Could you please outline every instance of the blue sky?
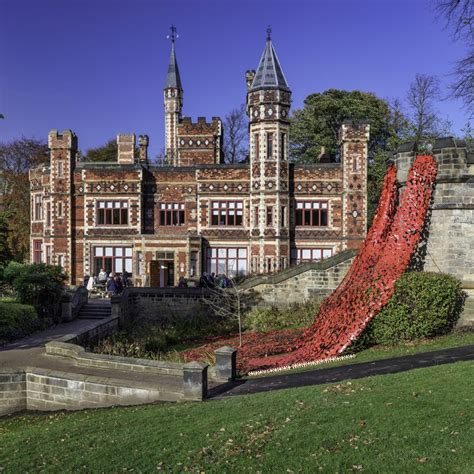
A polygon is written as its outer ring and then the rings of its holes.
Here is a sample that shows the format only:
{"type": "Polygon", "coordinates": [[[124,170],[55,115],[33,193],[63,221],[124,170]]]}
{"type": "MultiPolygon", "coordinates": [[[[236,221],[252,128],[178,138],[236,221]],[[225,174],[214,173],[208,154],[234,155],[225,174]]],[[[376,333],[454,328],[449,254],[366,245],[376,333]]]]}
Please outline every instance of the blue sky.
{"type": "MultiPolygon", "coordinates": [[[[301,107],[306,95],[331,88],[370,91],[383,98],[404,97],[410,82],[417,72],[438,76],[445,91],[454,62],[464,54],[464,44],[454,42],[442,22],[435,17],[433,0],[136,0],[0,0],[0,111],[7,119],[0,121],[0,142],[28,135],[45,139],[50,129],[71,129],[77,133],[81,150],[99,145],[121,133],[149,134],[152,157],[158,153],[164,142],[163,89],[170,49],[166,36],[172,23],[178,27],[177,54],[184,91],[184,116],[222,116],[245,101],[244,71],[256,68],[264,46],[267,25],[271,23],[273,42],[293,94],[293,109],[301,107]]],[[[466,125],[467,115],[459,101],[444,100],[437,105],[442,116],[451,120],[456,134],[466,125]]]]}

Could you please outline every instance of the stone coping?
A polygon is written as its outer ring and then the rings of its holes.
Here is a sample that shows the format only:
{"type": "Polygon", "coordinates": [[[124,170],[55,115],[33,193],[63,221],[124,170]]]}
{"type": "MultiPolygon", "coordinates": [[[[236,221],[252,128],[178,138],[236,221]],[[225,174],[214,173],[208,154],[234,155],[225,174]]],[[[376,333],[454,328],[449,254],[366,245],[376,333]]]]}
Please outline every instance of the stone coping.
{"type": "Polygon", "coordinates": [[[246,290],[262,284],[277,284],[307,271],[314,270],[324,271],[348,260],[354,257],[358,253],[354,250],[348,249],[333,256],[318,262],[308,263],[295,266],[279,272],[275,274],[256,276],[242,282],[238,287],[239,289],[246,290]]]}
{"type": "Polygon", "coordinates": [[[45,347],[47,355],[66,357],[74,359],[77,366],[99,368],[111,370],[128,371],[155,374],[161,374],[182,376],[185,364],[170,362],[109,355],[91,353],[86,351],[82,346],[57,340],[46,343],[45,347]]]}
{"type": "MultiPolygon", "coordinates": [[[[0,376],[11,375],[11,376],[32,375],[48,376],[66,380],[70,380],[117,386],[129,388],[158,390],[158,386],[155,383],[144,380],[134,380],[123,378],[106,377],[94,375],[84,374],[76,372],[67,372],[54,369],[49,369],[31,366],[27,366],[20,368],[16,368],[0,367],[0,376]]],[[[173,392],[177,397],[182,398],[183,394],[182,390],[173,392]]],[[[166,392],[171,393],[168,387],[166,392]]]]}

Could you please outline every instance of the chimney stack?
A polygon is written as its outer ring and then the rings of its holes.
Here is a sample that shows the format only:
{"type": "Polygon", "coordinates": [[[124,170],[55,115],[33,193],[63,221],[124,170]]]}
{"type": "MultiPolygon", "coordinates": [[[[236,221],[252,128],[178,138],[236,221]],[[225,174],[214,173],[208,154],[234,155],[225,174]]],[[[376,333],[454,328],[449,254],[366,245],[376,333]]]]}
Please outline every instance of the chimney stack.
{"type": "Polygon", "coordinates": [[[117,134],[118,159],[118,164],[133,164],[134,162],[135,134],[117,134]]]}
{"type": "Polygon", "coordinates": [[[141,163],[146,164],[148,163],[148,151],[149,139],[148,135],[140,135],[138,140],[139,144],[139,158],[141,163]]]}

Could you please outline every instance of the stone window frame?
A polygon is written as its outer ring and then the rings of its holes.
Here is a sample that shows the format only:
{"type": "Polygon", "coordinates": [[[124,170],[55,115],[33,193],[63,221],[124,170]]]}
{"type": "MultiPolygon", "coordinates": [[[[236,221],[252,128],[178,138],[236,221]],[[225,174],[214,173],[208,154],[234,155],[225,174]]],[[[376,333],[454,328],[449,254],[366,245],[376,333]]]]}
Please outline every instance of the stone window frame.
{"type": "Polygon", "coordinates": [[[128,200],[117,200],[97,199],[95,202],[95,221],[96,227],[128,227],[130,224],[130,208],[128,200]],[[107,210],[111,210],[110,214],[111,222],[107,224],[107,210]],[[115,214],[115,210],[119,210],[118,215],[118,222],[114,222],[115,214]],[[103,222],[100,222],[100,214],[102,209],[104,210],[103,215],[103,222]],[[102,203],[105,207],[100,207],[102,203]],[[124,219],[124,214],[126,214],[126,219],[124,219]],[[123,212],[125,209],[126,213],[123,212]]]}
{"type": "Polygon", "coordinates": [[[97,259],[102,259],[102,263],[98,267],[103,268],[109,267],[105,264],[106,259],[111,261],[110,272],[108,268],[106,269],[107,273],[121,273],[125,270],[129,276],[133,275],[133,245],[115,244],[95,244],[92,246],[91,259],[91,271],[96,277],[96,267],[97,259]],[[121,260],[122,267],[121,271],[117,269],[116,262],[117,260],[121,260]],[[127,250],[130,250],[129,255],[127,255],[127,250]],[[120,249],[121,256],[117,251],[120,249]],[[97,252],[100,248],[101,252],[97,252]],[[110,255],[109,249],[112,251],[110,255]],[[98,254],[102,252],[102,256],[98,254]]]}
{"type": "Polygon", "coordinates": [[[33,217],[32,221],[36,222],[41,221],[43,221],[44,214],[43,211],[43,195],[40,193],[35,193],[37,194],[33,194],[32,205],[33,208],[32,213],[33,217]]]}
{"type": "Polygon", "coordinates": [[[33,257],[33,263],[40,264],[38,263],[43,263],[43,241],[40,239],[34,239],[32,243],[33,257]]]}
{"type": "Polygon", "coordinates": [[[232,247],[220,246],[206,247],[206,266],[208,273],[214,273],[218,275],[222,273],[230,277],[233,277],[237,274],[247,275],[248,271],[249,248],[240,246],[232,247]],[[236,269],[229,268],[229,261],[235,261],[236,269]],[[239,262],[245,262],[245,268],[241,274],[239,262]],[[219,268],[220,264],[224,266],[220,272],[219,268]]]}
{"type": "Polygon", "coordinates": [[[326,200],[296,200],[294,208],[294,218],[295,226],[299,228],[302,227],[317,227],[326,228],[330,227],[330,201],[326,200]],[[301,218],[300,223],[298,223],[300,211],[309,211],[309,223],[306,223],[305,216],[306,212],[301,212],[301,218]],[[315,211],[318,211],[318,224],[314,224],[315,211]],[[323,216],[325,216],[325,222],[323,225],[323,216]]]}
{"type": "Polygon", "coordinates": [[[293,247],[290,251],[290,258],[291,262],[297,265],[300,264],[320,261],[330,257],[334,255],[334,252],[332,248],[322,247],[293,247]],[[310,256],[308,257],[303,253],[306,252],[310,252],[310,256]]]}
{"type": "Polygon", "coordinates": [[[184,202],[164,202],[159,204],[158,215],[158,227],[180,227],[186,225],[187,220],[187,216],[186,207],[184,202]],[[165,223],[162,224],[162,215],[165,223]],[[176,217],[176,224],[174,222],[176,217]]]}
{"type": "Polygon", "coordinates": [[[244,200],[211,200],[210,211],[210,223],[211,227],[218,227],[222,226],[231,227],[244,227],[244,200]],[[233,225],[229,223],[229,217],[233,215],[235,217],[233,225]],[[241,222],[237,224],[237,217],[240,217],[241,222]],[[214,216],[217,216],[217,223],[214,222],[214,216]],[[236,214],[230,214],[234,210],[236,214]],[[225,220],[221,221],[222,217],[225,220]]]}

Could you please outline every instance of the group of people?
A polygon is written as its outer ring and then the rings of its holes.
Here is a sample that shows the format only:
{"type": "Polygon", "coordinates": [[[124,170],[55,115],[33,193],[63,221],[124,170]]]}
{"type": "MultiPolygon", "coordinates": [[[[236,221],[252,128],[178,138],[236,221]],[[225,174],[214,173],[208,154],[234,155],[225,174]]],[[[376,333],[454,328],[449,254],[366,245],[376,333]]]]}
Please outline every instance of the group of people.
{"type": "MultiPolygon", "coordinates": [[[[201,275],[198,286],[201,288],[227,288],[232,287],[232,281],[225,274],[221,274],[209,273],[205,272],[201,275]]],[[[177,288],[183,289],[188,288],[188,283],[186,279],[182,275],[178,281],[177,288]]]]}
{"type": "Polygon", "coordinates": [[[228,288],[232,287],[232,281],[224,274],[220,274],[216,275],[213,271],[212,273],[203,272],[199,282],[199,287],[204,288],[228,288]]]}
{"type": "Polygon", "coordinates": [[[113,272],[108,274],[103,268],[101,268],[99,274],[95,276],[88,277],[87,284],[87,290],[91,292],[97,289],[97,290],[106,292],[107,297],[108,296],[118,295],[122,293],[125,287],[132,286],[132,283],[127,272],[124,271],[121,275],[113,272]]]}

